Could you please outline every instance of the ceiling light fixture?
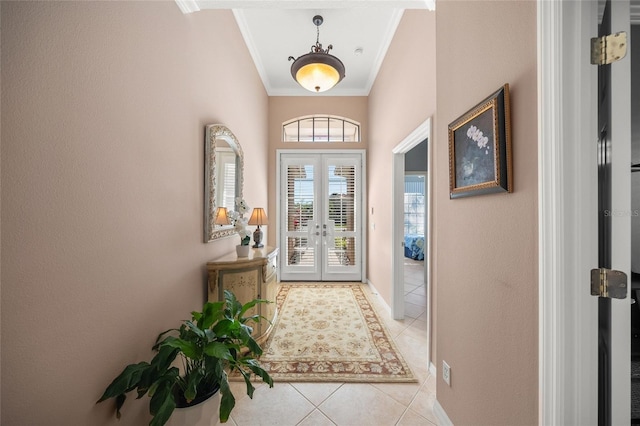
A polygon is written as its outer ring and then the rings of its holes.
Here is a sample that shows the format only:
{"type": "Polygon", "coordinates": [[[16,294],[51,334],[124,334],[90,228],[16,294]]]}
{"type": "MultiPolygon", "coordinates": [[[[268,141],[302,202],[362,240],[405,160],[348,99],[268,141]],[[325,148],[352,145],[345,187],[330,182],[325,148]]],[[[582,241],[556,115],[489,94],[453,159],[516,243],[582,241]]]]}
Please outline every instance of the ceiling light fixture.
{"type": "Polygon", "coordinates": [[[313,22],[317,28],[317,37],[316,44],[311,47],[311,52],[303,55],[297,58],[290,56],[287,60],[294,60],[291,69],[292,77],[304,88],[313,92],[323,92],[332,88],[345,77],[345,67],[341,60],[328,53],[334,47],[329,44],[326,50],[322,50],[322,44],[319,43],[319,27],[323,22],[323,17],[319,15],[313,16],[313,22]]]}

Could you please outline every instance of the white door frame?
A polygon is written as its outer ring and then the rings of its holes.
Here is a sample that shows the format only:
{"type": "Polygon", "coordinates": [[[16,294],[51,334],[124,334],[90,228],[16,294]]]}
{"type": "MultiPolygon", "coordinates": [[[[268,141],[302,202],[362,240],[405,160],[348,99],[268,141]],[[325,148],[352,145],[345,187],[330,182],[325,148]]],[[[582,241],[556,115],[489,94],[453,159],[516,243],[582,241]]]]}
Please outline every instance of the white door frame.
{"type": "MultiPolygon", "coordinates": [[[[596,35],[597,1],[560,1],[538,0],[538,128],[539,303],[539,425],[589,425],[597,422],[597,298],[589,296],[589,270],[597,267],[597,195],[596,148],[597,122],[596,93],[597,67],[589,65],[590,38],[596,35]]],[[[629,410],[628,389],[620,380],[629,382],[623,368],[613,372],[612,392],[620,396],[612,406],[613,424],[628,423],[629,410]]],[[[614,231],[614,246],[618,238],[626,239],[614,231]]],[[[614,312],[614,323],[619,320],[614,312]]],[[[614,207],[624,209],[620,204],[614,207]]]]}
{"type": "MultiPolygon", "coordinates": [[[[367,259],[366,252],[367,242],[366,231],[367,227],[366,223],[366,210],[367,202],[366,191],[367,185],[366,174],[366,150],[362,149],[276,149],[276,200],[280,200],[283,195],[281,192],[281,156],[287,154],[308,154],[312,155],[325,154],[333,155],[338,154],[357,154],[361,156],[361,177],[362,181],[360,186],[361,192],[361,201],[362,205],[358,214],[358,218],[361,227],[360,250],[361,267],[360,271],[361,277],[361,282],[366,283],[366,275],[367,259]]],[[[276,234],[279,247],[285,247],[286,241],[281,240],[284,233],[280,231],[282,209],[279,201],[276,204],[276,234]]],[[[283,265],[281,260],[278,264],[278,275],[280,278],[283,265]]]]}
{"type": "Polygon", "coordinates": [[[432,169],[432,134],[431,117],[429,117],[392,150],[393,155],[392,218],[392,277],[393,281],[391,314],[394,319],[404,319],[404,313],[404,249],[403,245],[404,237],[404,179],[405,171],[404,162],[406,153],[426,139],[427,143],[426,200],[425,233],[425,250],[424,254],[425,268],[424,276],[427,296],[427,347],[429,363],[431,362],[430,350],[431,346],[431,280],[430,276],[431,266],[431,253],[432,229],[431,225],[432,169]]]}

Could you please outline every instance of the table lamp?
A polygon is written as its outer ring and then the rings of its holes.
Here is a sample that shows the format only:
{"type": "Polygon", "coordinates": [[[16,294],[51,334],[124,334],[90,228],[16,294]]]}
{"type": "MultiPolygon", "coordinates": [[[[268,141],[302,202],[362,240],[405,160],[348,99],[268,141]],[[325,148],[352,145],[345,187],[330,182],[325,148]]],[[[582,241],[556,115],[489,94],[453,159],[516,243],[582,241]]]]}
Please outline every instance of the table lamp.
{"type": "Polygon", "coordinates": [[[253,234],[254,243],[253,248],[261,248],[265,246],[262,243],[263,233],[259,226],[268,224],[268,219],[266,214],[263,208],[254,208],[248,223],[248,225],[257,225],[257,227],[253,234]]]}

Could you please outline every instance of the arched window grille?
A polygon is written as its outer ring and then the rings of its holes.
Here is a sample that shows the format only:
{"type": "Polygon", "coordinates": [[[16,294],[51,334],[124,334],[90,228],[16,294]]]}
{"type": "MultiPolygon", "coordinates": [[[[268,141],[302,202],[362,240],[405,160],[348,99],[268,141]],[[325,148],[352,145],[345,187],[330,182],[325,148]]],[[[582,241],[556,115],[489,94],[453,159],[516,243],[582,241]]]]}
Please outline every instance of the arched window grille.
{"type": "Polygon", "coordinates": [[[360,142],[360,123],[352,120],[341,117],[324,115],[315,115],[296,118],[283,123],[283,142],[360,142]]]}

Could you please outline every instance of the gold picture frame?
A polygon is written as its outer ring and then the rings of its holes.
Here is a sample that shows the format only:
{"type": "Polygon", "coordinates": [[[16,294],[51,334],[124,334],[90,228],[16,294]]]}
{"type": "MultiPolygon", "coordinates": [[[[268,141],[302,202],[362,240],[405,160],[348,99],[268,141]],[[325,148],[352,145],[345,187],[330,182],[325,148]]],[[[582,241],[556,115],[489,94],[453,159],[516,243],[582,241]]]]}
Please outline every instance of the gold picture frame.
{"type": "Polygon", "coordinates": [[[507,82],[498,90],[453,122],[448,127],[450,184],[450,199],[500,192],[513,192],[512,159],[509,86],[507,82]]]}

